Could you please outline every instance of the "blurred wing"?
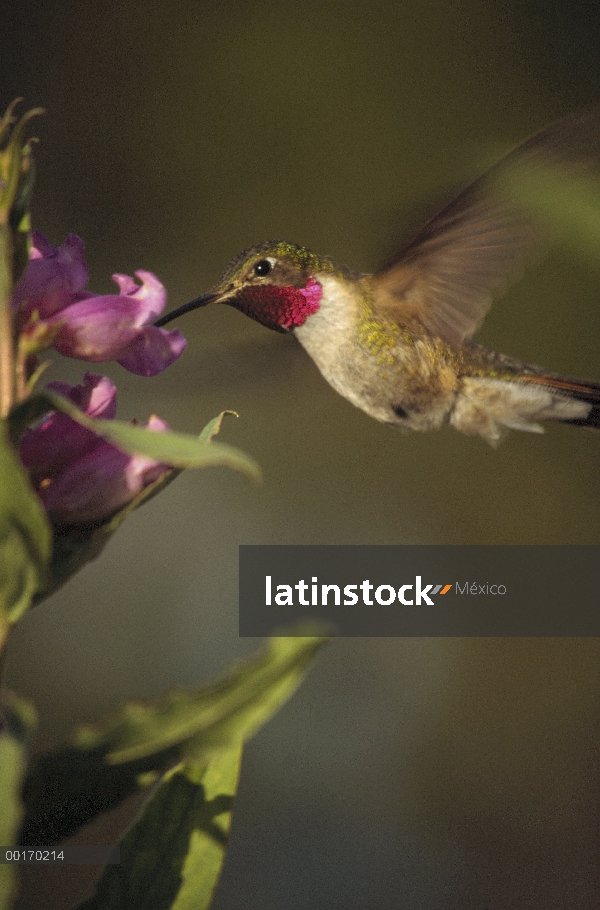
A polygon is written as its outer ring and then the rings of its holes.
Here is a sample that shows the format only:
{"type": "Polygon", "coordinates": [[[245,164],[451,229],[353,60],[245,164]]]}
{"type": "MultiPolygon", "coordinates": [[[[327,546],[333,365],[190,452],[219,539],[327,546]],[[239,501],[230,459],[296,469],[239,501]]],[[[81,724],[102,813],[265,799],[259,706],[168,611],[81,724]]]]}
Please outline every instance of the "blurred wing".
{"type": "Polygon", "coordinates": [[[403,247],[390,265],[375,275],[373,279],[377,306],[387,317],[404,325],[417,320],[432,333],[452,345],[458,345],[475,331],[491,305],[492,298],[505,288],[542,249],[541,230],[511,196],[511,183],[517,188],[530,171],[559,170],[566,176],[593,173],[600,166],[600,105],[567,117],[538,133],[510,153],[425,224],[407,245],[403,247]]]}

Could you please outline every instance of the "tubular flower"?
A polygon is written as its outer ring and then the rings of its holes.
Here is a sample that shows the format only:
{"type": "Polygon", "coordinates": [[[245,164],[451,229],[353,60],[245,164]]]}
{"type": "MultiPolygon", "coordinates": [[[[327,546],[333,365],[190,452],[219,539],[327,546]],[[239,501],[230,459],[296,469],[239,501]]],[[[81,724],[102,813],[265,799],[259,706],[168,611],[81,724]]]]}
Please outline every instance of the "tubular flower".
{"type": "Polygon", "coordinates": [[[14,292],[13,301],[20,330],[27,330],[27,326],[41,323],[51,331],[52,344],[63,355],[92,362],[115,360],[132,373],[145,376],[156,375],[176,360],[185,348],[186,341],[179,331],[166,331],[150,324],[163,312],[167,296],[165,286],[150,272],[140,270],[135,273],[141,283],[126,275],[116,274],[112,276],[119,288],[118,294],[98,295],[84,290],[88,277],[82,240],[71,233],[60,247],[54,249],[42,234],[34,232],[32,236],[33,245],[28,266],[14,292]]]}
{"type": "MultiPolygon", "coordinates": [[[[53,525],[56,529],[103,522],[124,507],[147,486],[165,474],[171,467],[140,455],[128,455],[63,413],[51,412],[35,427],[26,431],[20,445],[20,457],[44,506],[53,525]]],[[[71,386],[64,382],[51,382],[47,388],[68,398],[87,415],[102,419],[111,419],[116,413],[116,388],[108,378],[87,373],[81,386],[71,386]]],[[[169,429],[165,422],[153,415],[145,428],[159,432],[169,429]]]]}

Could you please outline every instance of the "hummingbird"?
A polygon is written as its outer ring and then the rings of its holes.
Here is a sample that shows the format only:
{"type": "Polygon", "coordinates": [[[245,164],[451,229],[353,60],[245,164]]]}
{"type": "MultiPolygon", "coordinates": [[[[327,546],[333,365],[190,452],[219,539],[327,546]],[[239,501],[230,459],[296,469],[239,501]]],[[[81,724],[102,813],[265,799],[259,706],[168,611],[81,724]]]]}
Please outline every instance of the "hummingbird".
{"type": "Polygon", "coordinates": [[[600,429],[600,383],[566,377],[488,349],[471,340],[497,293],[503,290],[540,251],[544,244],[544,228],[518,200],[520,181],[530,175],[589,177],[600,164],[600,105],[570,115],[542,130],[513,150],[419,228],[386,266],[373,275],[355,271],[297,245],[283,241],[265,241],[241,252],[232,260],[214,289],[169,313],[154,323],[159,327],[182,315],[212,302],[229,304],[271,330],[293,334],[335,390],[376,420],[408,430],[423,431],[448,425],[468,435],[479,435],[494,446],[508,429],[543,433],[539,421],[554,421],[600,429]]]}

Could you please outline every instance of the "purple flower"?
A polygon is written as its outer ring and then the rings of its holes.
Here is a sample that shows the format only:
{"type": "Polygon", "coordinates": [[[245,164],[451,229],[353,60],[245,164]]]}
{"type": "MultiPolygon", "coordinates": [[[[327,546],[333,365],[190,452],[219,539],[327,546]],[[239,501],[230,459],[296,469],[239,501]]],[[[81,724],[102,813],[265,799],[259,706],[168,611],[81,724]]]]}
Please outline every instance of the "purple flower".
{"type": "Polygon", "coordinates": [[[168,331],[151,325],[162,312],[166,303],[166,290],[156,276],[142,269],[135,273],[141,282],[140,286],[129,276],[118,274],[112,276],[121,292],[111,295],[97,295],[84,290],[88,277],[82,240],[71,233],[56,250],[39,232],[34,232],[30,262],[13,295],[13,303],[18,312],[18,326],[23,331],[35,316],[50,329],[57,329],[52,345],[63,355],[92,362],[115,360],[132,373],[150,377],[162,371],[179,357],[186,345],[186,341],[179,331],[168,331]]]}
{"type": "MultiPolygon", "coordinates": [[[[140,455],[128,455],[63,413],[53,412],[45,417],[39,425],[26,431],[20,445],[20,456],[55,528],[102,522],[124,507],[147,486],[165,474],[171,467],[140,455]]],[[[71,386],[65,382],[52,382],[47,387],[69,399],[88,415],[100,419],[111,419],[116,413],[116,388],[108,378],[87,373],[81,386],[71,386]]],[[[166,422],[153,415],[146,426],[149,430],[161,432],[168,429],[166,422]]]]}

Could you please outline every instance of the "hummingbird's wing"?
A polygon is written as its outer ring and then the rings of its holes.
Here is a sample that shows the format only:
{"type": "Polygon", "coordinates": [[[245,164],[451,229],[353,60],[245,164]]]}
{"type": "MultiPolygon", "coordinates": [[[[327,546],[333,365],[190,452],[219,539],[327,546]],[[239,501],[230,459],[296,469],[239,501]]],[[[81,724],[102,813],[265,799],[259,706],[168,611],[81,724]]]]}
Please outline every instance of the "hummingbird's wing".
{"type": "Polygon", "coordinates": [[[458,345],[473,333],[484,317],[495,295],[506,287],[543,248],[543,230],[518,203],[518,188],[531,172],[548,176],[557,171],[566,176],[589,174],[600,171],[600,104],[568,116],[538,133],[516,148],[427,222],[399,252],[391,264],[373,276],[375,307],[387,317],[405,326],[417,320],[430,332],[452,345],[458,345]]]}

